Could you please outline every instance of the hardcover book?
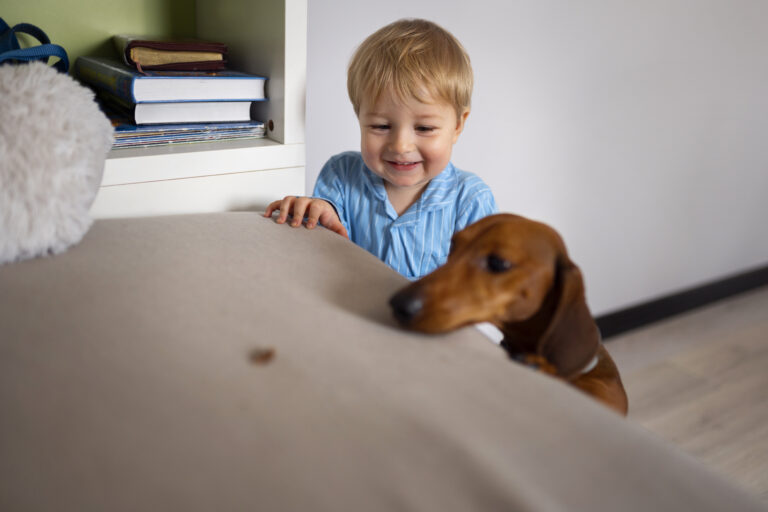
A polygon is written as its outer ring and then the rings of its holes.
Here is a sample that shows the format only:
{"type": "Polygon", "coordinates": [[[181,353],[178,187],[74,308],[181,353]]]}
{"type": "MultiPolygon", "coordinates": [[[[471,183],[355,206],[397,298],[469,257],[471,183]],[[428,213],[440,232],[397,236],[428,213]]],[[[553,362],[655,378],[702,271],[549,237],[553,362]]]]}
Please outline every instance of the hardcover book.
{"type": "Polygon", "coordinates": [[[152,124],[238,122],[251,120],[251,101],[214,101],[129,103],[120,98],[100,90],[97,95],[105,110],[111,111],[137,125],[152,124]]]}
{"type": "Polygon", "coordinates": [[[225,68],[227,47],[224,43],[190,40],[162,40],[122,34],[113,36],[113,42],[118,53],[122,58],[125,64],[141,71],[146,70],[220,70],[225,68]]]}
{"type": "Polygon", "coordinates": [[[109,92],[129,103],[160,102],[233,101],[260,101],[266,99],[265,92],[266,78],[230,70],[214,71],[147,71],[142,73],[130,68],[117,60],[99,57],[77,57],[74,68],[74,74],[81,82],[94,88],[109,92]]]}

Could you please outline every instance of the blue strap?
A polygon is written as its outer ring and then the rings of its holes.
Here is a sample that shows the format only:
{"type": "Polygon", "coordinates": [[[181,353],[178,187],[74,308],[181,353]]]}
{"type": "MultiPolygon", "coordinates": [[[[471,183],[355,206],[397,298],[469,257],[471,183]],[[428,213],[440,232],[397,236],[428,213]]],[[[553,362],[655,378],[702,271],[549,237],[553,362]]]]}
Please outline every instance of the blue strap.
{"type": "Polygon", "coordinates": [[[26,62],[39,60],[47,63],[49,57],[57,57],[61,59],[52,66],[65,74],[68,71],[69,65],[68,57],[66,52],[61,46],[53,44],[45,44],[29,48],[7,51],[0,54],[0,64],[9,61],[19,61],[26,62]]]}
{"type": "Polygon", "coordinates": [[[26,62],[39,60],[47,63],[50,57],[57,57],[61,59],[52,66],[65,74],[69,68],[68,55],[62,46],[50,43],[50,39],[42,30],[35,26],[27,23],[20,23],[11,28],[0,17],[0,64],[7,62],[26,62]],[[28,48],[21,49],[15,33],[25,33],[38,39],[42,44],[28,48]]]}
{"type": "Polygon", "coordinates": [[[28,23],[19,23],[14,26],[12,30],[16,33],[25,33],[34,37],[43,44],[49,44],[50,40],[46,34],[38,27],[28,23]]]}
{"type": "Polygon", "coordinates": [[[19,45],[16,39],[14,32],[0,16],[0,54],[6,51],[19,48],[19,45]]]}

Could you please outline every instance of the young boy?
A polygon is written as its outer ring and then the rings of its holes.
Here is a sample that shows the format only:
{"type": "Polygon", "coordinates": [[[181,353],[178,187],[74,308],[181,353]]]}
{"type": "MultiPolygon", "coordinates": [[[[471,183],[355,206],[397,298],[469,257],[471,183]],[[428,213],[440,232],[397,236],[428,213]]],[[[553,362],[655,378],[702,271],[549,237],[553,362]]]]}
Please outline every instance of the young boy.
{"type": "Polygon", "coordinates": [[[306,215],[306,227],[312,230],[318,223],[349,238],[410,279],[420,278],[446,261],[453,233],[496,211],[496,204],[490,189],[476,175],[456,169],[450,162],[452,148],[462,131],[469,113],[473,79],[469,58],[460,44],[451,34],[432,22],[414,19],[396,21],[382,28],[367,38],[355,52],[348,69],[348,92],[360,125],[362,151],[342,153],[331,158],[321,170],[312,197],[287,197],[269,204],[265,213],[266,218],[279,209],[278,223],[285,223],[290,213],[292,227],[300,226],[306,215]]]}

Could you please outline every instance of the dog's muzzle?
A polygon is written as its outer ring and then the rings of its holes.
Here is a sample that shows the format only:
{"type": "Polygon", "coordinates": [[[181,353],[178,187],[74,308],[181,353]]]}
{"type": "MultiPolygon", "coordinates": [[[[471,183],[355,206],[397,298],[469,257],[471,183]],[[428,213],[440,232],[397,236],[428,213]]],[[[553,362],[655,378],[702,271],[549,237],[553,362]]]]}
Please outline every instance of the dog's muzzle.
{"type": "Polygon", "coordinates": [[[424,301],[420,293],[416,292],[409,288],[407,288],[397,293],[390,299],[389,303],[392,308],[394,316],[399,323],[403,325],[409,325],[421,312],[424,305],[424,301]]]}

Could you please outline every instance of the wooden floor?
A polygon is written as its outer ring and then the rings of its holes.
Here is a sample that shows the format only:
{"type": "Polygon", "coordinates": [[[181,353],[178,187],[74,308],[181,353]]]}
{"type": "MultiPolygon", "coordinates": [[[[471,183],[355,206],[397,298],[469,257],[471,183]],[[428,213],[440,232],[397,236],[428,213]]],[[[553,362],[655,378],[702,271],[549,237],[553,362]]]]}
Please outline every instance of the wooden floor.
{"type": "Polygon", "coordinates": [[[630,402],[630,419],[677,445],[738,485],[759,497],[768,505],[768,287],[764,287],[610,339],[606,345],[621,371],[630,402]]]}

